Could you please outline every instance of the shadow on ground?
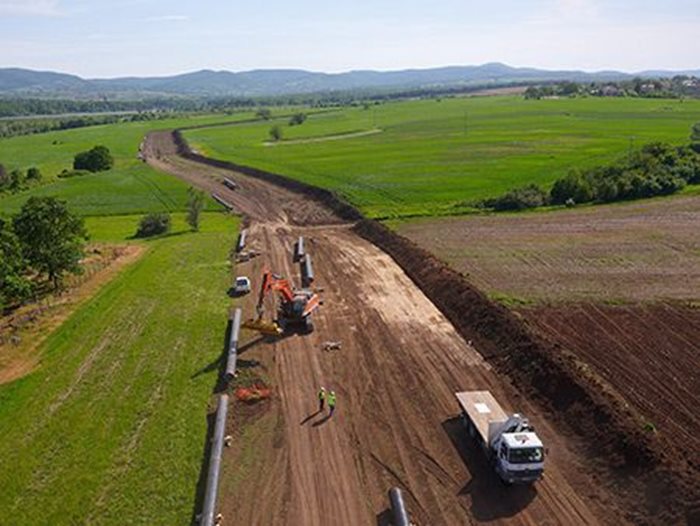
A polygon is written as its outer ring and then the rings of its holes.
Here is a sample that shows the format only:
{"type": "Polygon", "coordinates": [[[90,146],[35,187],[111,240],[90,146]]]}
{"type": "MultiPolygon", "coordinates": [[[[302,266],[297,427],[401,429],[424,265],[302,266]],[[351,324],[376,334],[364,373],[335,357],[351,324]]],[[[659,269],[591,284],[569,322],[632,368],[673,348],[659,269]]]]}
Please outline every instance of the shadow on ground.
{"type": "Polygon", "coordinates": [[[443,422],[442,426],[453,446],[462,459],[472,477],[459,491],[459,496],[470,499],[471,513],[477,521],[490,521],[513,516],[525,509],[537,496],[536,486],[526,485],[505,486],[490,465],[484,453],[476,443],[469,439],[460,417],[454,417],[443,422]]]}

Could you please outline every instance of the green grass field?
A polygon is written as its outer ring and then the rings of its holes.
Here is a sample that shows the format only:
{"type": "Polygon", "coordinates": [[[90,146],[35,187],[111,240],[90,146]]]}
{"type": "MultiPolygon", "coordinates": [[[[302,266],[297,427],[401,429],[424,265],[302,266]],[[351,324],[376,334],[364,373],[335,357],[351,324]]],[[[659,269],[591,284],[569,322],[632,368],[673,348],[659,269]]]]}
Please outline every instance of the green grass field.
{"type": "Polygon", "coordinates": [[[350,108],[327,114],[311,115],[302,126],[289,127],[284,120],[187,131],[186,136],[193,147],[208,155],[266,169],[337,191],[372,217],[391,217],[456,213],[465,208],[456,205],[500,194],[509,189],[531,182],[548,185],[574,167],[601,164],[627,153],[631,143],[638,146],[656,140],[680,144],[688,141],[691,124],[700,121],[700,101],[594,98],[527,101],[519,97],[475,97],[388,103],[368,108],[350,108]],[[274,122],[283,127],[284,139],[278,144],[268,145],[269,129],[274,122]]]}
{"type": "MultiPolygon", "coordinates": [[[[218,371],[214,363],[221,354],[226,324],[227,288],[230,278],[228,251],[235,241],[238,221],[219,213],[206,213],[200,234],[187,231],[181,214],[176,216],[173,234],[146,242],[148,251],[72,315],[42,346],[39,367],[26,377],[0,387],[0,521],[4,524],[189,524],[205,445],[207,409],[218,371]]],[[[138,215],[88,219],[87,226],[96,241],[123,241],[133,233],[138,215]]]]}
{"type": "MultiPolygon", "coordinates": [[[[24,171],[31,166],[39,167],[45,178],[41,186],[12,195],[0,195],[0,214],[8,214],[16,212],[30,195],[53,195],[67,200],[71,209],[83,215],[102,215],[184,210],[188,186],[169,175],[158,173],[137,159],[138,146],[147,132],[153,130],[239,120],[252,117],[249,112],[228,116],[218,115],[96,126],[64,131],[0,139],[0,162],[9,170],[18,168],[24,171]],[[73,155],[101,143],[109,148],[115,158],[115,166],[111,171],[60,180],[55,176],[63,170],[72,168],[73,155]]],[[[209,209],[216,209],[216,205],[209,201],[209,209]]]]}

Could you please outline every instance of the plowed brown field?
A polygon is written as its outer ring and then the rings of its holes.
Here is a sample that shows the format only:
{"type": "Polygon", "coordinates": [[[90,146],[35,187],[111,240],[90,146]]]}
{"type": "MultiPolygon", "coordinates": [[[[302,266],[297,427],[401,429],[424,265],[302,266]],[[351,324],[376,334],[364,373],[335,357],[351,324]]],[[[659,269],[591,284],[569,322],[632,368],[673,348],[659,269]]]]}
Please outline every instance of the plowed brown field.
{"type": "Polygon", "coordinates": [[[579,304],[570,306],[530,308],[519,311],[535,326],[544,333],[562,343],[566,348],[573,349],[647,418],[641,425],[653,426],[661,437],[691,465],[700,468],[700,420],[697,409],[700,405],[700,309],[666,304],[649,304],[634,306],[609,306],[590,304],[579,304]]]}
{"type": "MultiPolygon", "coordinates": [[[[235,269],[257,282],[264,265],[298,282],[298,271],[291,261],[292,242],[302,233],[313,258],[317,286],[323,287],[324,304],[315,317],[316,331],[308,336],[291,336],[272,343],[250,335],[240,350],[240,376],[259,376],[272,387],[272,398],[253,407],[235,401],[228,426],[235,443],[225,456],[220,501],[225,524],[294,525],[347,525],[388,524],[386,491],[393,486],[402,487],[412,519],[419,525],[508,524],[618,524],[632,521],[651,522],[667,517],[668,509],[653,518],[642,494],[621,502],[619,497],[629,491],[622,483],[607,478],[584,453],[579,441],[562,434],[539,406],[519,394],[517,387],[498,375],[386,253],[353,232],[322,204],[265,182],[179,158],[169,133],[150,134],[146,149],[149,163],[202,188],[219,193],[250,219],[250,241],[263,255],[235,269]],[[468,442],[456,419],[458,410],[453,392],[467,389],[490,389],[508,410],[527,412],[550,450],[545,479],[532,488],[503,488],[481,454],[468,442]],[[316,413],[316,393],[321,384],[338,393],[338,411],[333,418],[316,413]],[[219,181],[224,174],[240,183],[240,190],[228,191],[219,181]],[[342,341],[342,349],[328,352],[321,348],[327,340],[342,341]]],[[[253,314],[254,297],[244,300],[245,316],[253,314]]]]}

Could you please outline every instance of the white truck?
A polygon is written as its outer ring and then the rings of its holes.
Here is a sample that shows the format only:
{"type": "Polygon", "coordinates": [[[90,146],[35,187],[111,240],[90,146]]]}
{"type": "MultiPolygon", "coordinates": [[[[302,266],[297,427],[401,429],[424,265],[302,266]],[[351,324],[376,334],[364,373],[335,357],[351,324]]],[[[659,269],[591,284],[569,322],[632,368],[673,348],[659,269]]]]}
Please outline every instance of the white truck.
{"type": "Polygon", "coordinates": [[[471,391],[455,393],[462,411],[462,418],[468,434],[480,445],[493,465],[496,472],[505,484],[530,484],[540,479],[543,473],[545,451],[541,441],[526,418],[519,414],[507,415],[489,391],[471,391]]]}

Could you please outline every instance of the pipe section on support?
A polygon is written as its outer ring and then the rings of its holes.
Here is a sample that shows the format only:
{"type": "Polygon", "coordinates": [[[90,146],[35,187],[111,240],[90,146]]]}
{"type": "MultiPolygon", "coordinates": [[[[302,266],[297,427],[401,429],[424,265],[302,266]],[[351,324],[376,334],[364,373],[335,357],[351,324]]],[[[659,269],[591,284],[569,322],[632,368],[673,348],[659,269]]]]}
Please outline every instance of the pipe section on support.
{"type": "Polygon", "coordinates": [[[236,245],[236,252],[239,253],[244,249],[246,244],[247,238],[247,229],[242,229],[239,234],[236,245]]]}
{"type": "Polygon", "coordinates": [[[211,196],[214,200],[223,206],[229,211],[233,210],[233,206],[222,198],[222,197],[215,193],[212,193],[211,196]]]}
{"type": "Polygon", "coordinates": [[[393,518],[393,526],[410,526],[409,518],[405,506],[402,494],[400,489],[396,487],[389,489],[389,496],[393,518]]]}
{"type": "Polygon", "coordinates": [[[303,236],[300,236],[294,246],[294,262],[301,261],[305,254],[304,241],[303,236]]]}
{"type": "Polygon", "coordinates": [[[222,453],[224,441],[225,426],[227,418],[229,399],[227,394],[220,395],[216,414],[216,418],[211,450],[210,455],[202,517],[200,524],[203,526],[213,526],[218,489],[222,453]]]}
{"type": "Polygon", "coordinates": [[[233,379],[236,371],[237,353],[238,344],[242,312],[241,308],[236,308],[232,317],[231,318],[231,329],[228,350],[228,355],[225,376],[225,378],[229,381],[233,379]]]}
{"type": "Polygon", "coordinates": [[[301,261],[300,265],[301,269],[302,285],[305,288],[310,287],[314,280],[314,274],[310,255],[306,254],[301,261]]]}

